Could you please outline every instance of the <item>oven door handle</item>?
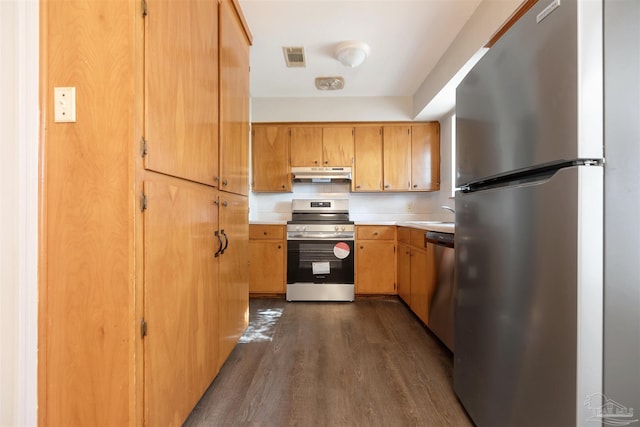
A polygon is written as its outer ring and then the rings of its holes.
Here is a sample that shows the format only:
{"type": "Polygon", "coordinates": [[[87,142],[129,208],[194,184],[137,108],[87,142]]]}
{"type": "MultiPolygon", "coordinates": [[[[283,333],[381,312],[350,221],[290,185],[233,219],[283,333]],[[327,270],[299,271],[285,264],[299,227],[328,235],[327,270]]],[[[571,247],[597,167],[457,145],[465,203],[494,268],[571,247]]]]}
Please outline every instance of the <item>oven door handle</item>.
{"type": "Polygon", "coordinates": [[[338,235],[334,234],[330,235],[314,234],[296,234],[294,235],[288,235],[287,238],[289,240],[315,240],[319,241],[336,240],[350,240],[350,241],[354,240],[354,235],[338,235]]]}

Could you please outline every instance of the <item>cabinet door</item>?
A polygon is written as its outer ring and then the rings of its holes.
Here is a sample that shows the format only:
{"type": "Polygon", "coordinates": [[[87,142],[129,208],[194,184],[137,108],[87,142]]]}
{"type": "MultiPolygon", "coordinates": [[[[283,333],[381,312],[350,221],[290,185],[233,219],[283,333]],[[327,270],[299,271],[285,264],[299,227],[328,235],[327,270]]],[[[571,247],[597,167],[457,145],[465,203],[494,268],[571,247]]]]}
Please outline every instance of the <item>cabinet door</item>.
{"type": "Polygon", "coordinates": [[[383,128],[384,152],[384,191],[409,191],[411,174],[410,170],[411,164],[411,130],[410,126],[391,126],[383,128]]]}
{"type": "Polygon", "coordinates": [[[343,166],[345,167],[352,166],[354,159],[354,129],[351,127],[326,127],[322,129],[323,153],[323,166],[343,166]]]}
{"type": "Polygon", "coordinates": [[[292,187],[289,164],[289,131],[287,127],[281,126],[265,126],[253,125],[252,134],[252,162],[253,166],[252,171],[252,190],[255,192],[290,192],[292,187]]]}
{"type": "Polygon", "coordinates": [[[354,149],[353,190],[357,192],[378,191],[382,191],[383,161],[383,151],[382,128],[378,126],[360,127],[355,128],[354,149]]]}
{"type": "Polygon", "coordinates": [[[249,42],[245,35],[240,19],[236,13],[230,0],[220,1],[220,137],[220,179],[219,188],[225,191],[244,195],[248,195],[249,143],[249,42]]]}
{"type": "Polygon", "coordinates": [[[224,245],[224,252],[218,258],[220,263],[219,286],[219,309],[220,365],[224,362],[233,349],[248,324],[248,238],[249,234],[248,217],[248,204],[247,197],[221,192],[220,191],[219,226],[224,245]]]}
{"type": "Polygon", "coordinates": [[[392,241],[378,240],[380,241],[361,241],[356,244],[356,292],[363,294],[396,294],[395,279],[395,243],[392,241]]]}
{"type": "Polygon", "coordinates": [[[259,293],[284,293],[286,284],[285,273],[285,256],[286,250],[284,241],[256,240],[249,241],[249,291],[259,293]]]}
{"type": "Polygon", "coordinates": [[[145,159],[145,167],[150,170],[207,184],[214,185],[218,170],[218,50],[217,30],[218,20],[216,2],[212,0],[177,2],[158,0],[148,0],[149,15],[144,19],[146,32],[145,43],[145,136],[148,143],[148,150],[145,159]]]}
{"type": "Polygon", "coordinates": [[[428,270],[426,253],[424,249],[411,248],[411,266],[410,270],[411,294],[410,306],[415,314],[422,320],[426,326],[428,323],[428,298],[429,286],[427,274],[428,270]]]}
{"type": "Polygon", "coordinates": [[[316,127],[292,127],[290,130],[290,144],[291,166],[295,167],[302,166],[322,166],[322,158],[323,154],[322,141],[322,128],[316,127]]]}
{"type": "Polygon", "coordinates": [[[411,306],[411,249],[409,245],[401,243],[398,244],[397,259],[397,286],[398,294],[403,301],[411,306]]]}
{"type": "Polygon", "coordinates": [[[216,190],[206,186],[178,179],[158,175],[143,182],[148,202],[143,221],[144,239],[144,317],[148,325],[148,333],[144,340],[144,416],[146,425],[181,425],[215,376],[218,368],[217,309],[217,263],[213,256],[217,246],[214,234],[217,225],[216,190]]]}
{"type": "Polygon", "coordinates": [[[429,124],[413,125],[411,132],[412,137],[411,142],[411,190],[420,191],[435,191],[440,189],[440,135],[438,122],[434,122],[429,124]]]}

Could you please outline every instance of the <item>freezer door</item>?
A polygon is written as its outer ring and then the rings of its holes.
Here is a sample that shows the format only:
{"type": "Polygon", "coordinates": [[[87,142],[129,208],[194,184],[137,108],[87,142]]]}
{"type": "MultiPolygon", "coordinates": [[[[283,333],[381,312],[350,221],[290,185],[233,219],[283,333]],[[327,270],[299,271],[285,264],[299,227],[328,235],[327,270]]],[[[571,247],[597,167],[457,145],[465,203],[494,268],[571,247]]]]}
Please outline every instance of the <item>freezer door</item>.
{"type": "Polygon", "coordinates": [[[541,12],[552,1],[546,0],[537,3],[486,53],[457,88],[456,112],[457,134],[457,157],[456,185],[460,186],[478,179],[558,161],[580,159],[600,159],[602,155],[602,2],[565,0],[542,20],[537,22],[541,12]]]}
{"type": "Polygon", "coordinates": [[[545,183],[504,188],[456,195],[456,231],[455,242],[457,293],[454,341],[454,389],[477,426],[559,426],[594,425],[586,422],[590,408],[583,405],[590,395],[601,391],[602,314],[602,167],[581,166],[561,170],[545,183]]]}

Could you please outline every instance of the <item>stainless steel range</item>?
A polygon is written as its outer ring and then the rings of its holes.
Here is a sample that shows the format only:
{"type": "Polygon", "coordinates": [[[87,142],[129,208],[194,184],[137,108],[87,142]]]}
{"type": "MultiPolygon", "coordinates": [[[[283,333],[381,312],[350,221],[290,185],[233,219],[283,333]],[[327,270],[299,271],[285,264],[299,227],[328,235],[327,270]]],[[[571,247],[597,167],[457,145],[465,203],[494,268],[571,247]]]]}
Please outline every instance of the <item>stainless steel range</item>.
{"type": "Polygon", "coordinates": [[[292,220],[287,223],[287,287],[286,300],[291,301],[354,301],[354,248],[355,228],[353,222],[349,220],[348,199],[297,199],[292,201],[292,220]]]}

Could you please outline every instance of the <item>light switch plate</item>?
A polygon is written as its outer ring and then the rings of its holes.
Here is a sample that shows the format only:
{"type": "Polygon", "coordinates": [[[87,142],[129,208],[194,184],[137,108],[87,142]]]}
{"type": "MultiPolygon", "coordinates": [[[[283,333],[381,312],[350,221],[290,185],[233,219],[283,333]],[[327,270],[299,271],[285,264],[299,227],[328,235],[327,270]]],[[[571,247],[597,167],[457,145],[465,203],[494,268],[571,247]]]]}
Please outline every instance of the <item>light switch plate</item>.
{"type": "Polygon", "coordinates": [[[76,122],[76,87],[54,87],[54,122],[58,123],[69,122],[76,122]]]}

